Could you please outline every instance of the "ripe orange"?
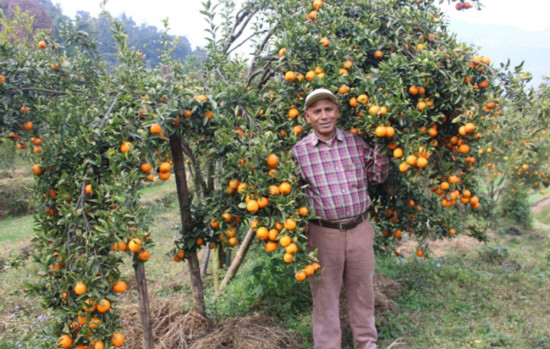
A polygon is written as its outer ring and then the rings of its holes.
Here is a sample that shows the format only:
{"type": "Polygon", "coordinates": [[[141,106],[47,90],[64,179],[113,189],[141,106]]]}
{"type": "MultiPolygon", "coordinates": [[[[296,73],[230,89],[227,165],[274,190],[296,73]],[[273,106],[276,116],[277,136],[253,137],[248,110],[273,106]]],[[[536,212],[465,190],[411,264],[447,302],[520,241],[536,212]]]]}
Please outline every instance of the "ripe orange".
{"type": "Polygon", "coordinates": [[[424,255],[424,253],[422,249],[417,249],[416,254],[418,257],[423,257],[424,255]]]}
{"type": "Polygon", "coordinates": [[[6,79],[4,75],[0,74],[0,83],[5,83],[6,79]]]}
{"type": "Polygon", "coordinates": [[[201,95],[194,96],[194,100],[195,99],[199,101],[204,102],[207,100],[207,96],[201,94],[201,95]]]}
{"type": "Polygon", "coordinates": [[[97,341],[93,341],[93,343],[92,343],[94,347],[92,348],[95,349],[104,349],[104,343],[101,341],[95,340],[97,341]]]}
{"type": "Polygon", "coordinates": [[[411,166],[415,166],[417,162],[417,158],[418,159],[415,155],[410,154],[412,155],[409,155],[406,159],[407,164],[409,164],[411,166]]]}
{"type": "Polygon", "coordinates": [[[87,184],[85,187],[85,194],[87,195],[91,195],[93,193],[92,184],[87,184]]]}
{"type": "Polygon", "coordinates": [[[319,42],[320,42],[321,46],[326,47],[328,47],[330,44],[330,40],[326,37],[322,37],[324,38],[321,38],[319,42]]]}
{"type": "Polygon", "coordinates": [[[358,96],[356,100],[358,102],[364,104],[368,102],[368,96],[366,94],[362,94],[358,96]]]}
{"type": "Polygon", "coordinates": [[[279,195],[280,193],[279,187],[275,185],[270,185],[269,190],[270,194],[273,195],[279,195]]]}
{"type": "Polygon", "coordinates": [[[204,243],[204,239],[200,237],[198,237],[195,241],[195,242],[198,246],[202,246],[204,243]]]}
{"type": "Polygon", "coordinates": [[[402,236],[402,231],[399,229],[397,229],[393,231],[393,235],[395,238],[400,239],[402,236]]]}
{"type": "Polygon", "coordinates": [[[307,276],[311,276],[315,273],[315,269],[314,266],[310,265],[306,265],[308,266],[304,267],[304,272],[305,272],[307,276]]]}
{"type": "Polygon", "coordinates": [[[247,211],[254,213],[258,211],[259,207],[258,202],[255,200],[249,200],[246,205],[247,211]]]}
{"type": "Polygon", "coordinates": [[[38,42],[38,47],[41,49],[45,49],[47,47],[47,43],[43,40],[42,40],[38,42]]]}
{"type": "Polygon", "coordinates": [[[150,255],[150,253],[146,250],[144,250],[138,253],[138,258],[143,261],[147,261],[149,259],[150,255]]]}
{"type": "Polygon", "coordinates": [[[233,247],[238,245],[239,243],[239,242],[238,238],[234,237],[231,237],[228,241],[229,245],[233,247]]]}
{"type": "Polygon", "coordinates": [[[277,250],[278,245],[277,244],[277,243],[272,241],[268,241],[265,245],[265,251],[269,253],[269,252],[273,252],[273,251],[277,250]]]}
{"type": "Polygon", "coordinates": [[[269,240],[274,241],[276,241],[279,233],[280,232],[276,229],[270,229],[268,233],[268,236],[269,240]]]}
{"type": "Polygon", "coordinates": [[[401,158],[403,155],[403,150],[400,148],[395,148],[393,152],[393,156],[396,158],[401,158]]]}
{"type": "Polygon", "coordinates": [[[380,107],[376,105],[374,105],[369,108],[369,114],[371,115],[375,115],[379,114],[380,110],[380,107]]]}
{"type": "Polygon", "coordinates": [[[293,230],[295,229],[297,224],[295,220],[291,218],[287,218],[284,224],[284,228],[288,230],[293,230]]]}
{"type": "Polygon", "coordinates": [[[112,288],[115,293],[122,293],[126,291],[127,289],[127,285],[125,281],[121,280],[120,280],[113,284],[112,288]]]}
{"type": "Polygon", "coordinates": [[[285,195],[290,194],[291,190],[292,190],[292,186],[287,182],[282,182],[279,186],[278,188],[280,193],[285,195]]]}
{"type": "Polygon", "coordinates": [[[126,141],[127,142],[123,142],[120,148],[121,152],[126,153],[128,153],[131,149],[131,145],[132,145],[131,143],[126,141]]]}
{"type": "Polygon", "coordinates": [[[460,153],[465,154],[467,154],[469,151],[469,146],[467,144],[463,144],[461,145],[460,145],[459,149],[460,153]]]}
{"type": "Polygon", "coordinates": [[[302,132],[302,127],[298,125],[297,125],[292,128],[292,132],[297,136],[299,136],[302,132]]]}
{"type": "Polygon", "coordinates": [[[121,347],[124,342],[124,336],[121,334],[117,332],[118,333],[114,333],[111,339],[111,343],[112,343],[114,347],[121,347]]]}
{"type": "Polygon", "coordinates": [[[378,50],[374,52],[374,58],[377,60],[381,60],[383,57],[384,56],[382,51],[378,50]]]}
{"type": "Polygon", "coordinates": [[[278,52],[279,57],[281,57],[285,56],[285,53],[289,51],[287,49],[283,47],[284,48],[281,48],[278,52]]]}
{"type": "Polygon", "coordinates": [[[306,279],[307,276],[305,272],[303,271],[298,272],[295,276],[295,279],[298,281],[302,281],[306,279]]]}
{"type": "Polygon", "coordinates": [[[426,166],[427,166],[428,162],[429,161],[425,158],[421,157],[419,159],[418,157],[417,163],[416,163],[418,167],[422,168],[426,166]]]}
{"type": "Polygon", "coordinates": [[[413,95],[417,95],[419,91],[417,86],[413,85],[411,87],[410,85],[408,92],[409,90],[409,94],[413,95]]]}
{"type": "Polygon", "coordinates": [[[284,247],[285,247],[289,246],[292,242],[292,240],[290,236],[288,235],[283,235],[279,240],[279,244],[284,247]]]}
{"type": "Polygon", "coordinates": [[[216,229],[220,227],[220,222],[218,222],[215,218],[211,220],[210,224],[213,229],[216,229]]]}
{"type": "Polygon", "coordinates": [[[74,287],[74,291],[77,295],[81,295],[87,292],[87,288],[85,284],[82,282],[77,282],[74,287]]]}
{"type": "Polygon", "coordinates": [[[296,118],[299,114],[299,113],[298,109],[294,108],[290,108],[288,112],[288,116],[292,119],[296,118]]]}
{"type": "Polygon", "coordinates": [[[305,76],[306,80],[311,81],[315,78],[315,74],[316,75],[314,71],[308,71],[305,76]]]}
{"type": "Polygon", "coordinates": [[[285,80],[291,82],[295,80],[296,78],[296,73],[292,71],[287,71],[285,74],[285,80]]]}
{"type": "Polygon", "coordinates": [[[269,203],[269,199],[263,196],[259,198],[258,197],[257,203],[258,201],[258,206],[259,208],[263,208],[267,206],[269,203]]]}
{"type": "Polygon", "coordinates": [[[236,233],[236,229],[226,229],[225,234],[228,238],[235,237],[237,232],[236,233]]]}
{"type": "Polygon", "coordinates": [[[283,257],[283,260],[287,263],[292,263],[294,261],[293,254],[287,253],[285,253],[283,257]]]}
{"type": "Polygon", "coordinates": [[[98,302],[96,310],[101,313],[105,313],[106,312],[110,309],[111,305],[110,301],[106,299],[102,299],[98,302]]]}
{"type": "Polygon", "coordinates": [[[140,166],[141,171],[145,173],[149,173],[152,169],[152,166],[148,163],[142,163],[140,166]]]}
{"type": "Polygon", "coordinates": [[[87,312],[91,312],[95,311],[96,307],[96,303],[94,302],[90,299],[86,299],[83,306],[83,310],[87,312]]]}
{"type": "Polygon", "coordinates": [[[128,246],[129,250],[135,253],[139,252],[142,246],[142,241],[138,238],[133,238],[128,244],[128,246]]]}
{"type": "Polygon", "coordinates": [[[285,249],[287,253],[294,254],[298,251],[297,245],[294,243],[290,243],[285,249]]]}
{"type": "Polygon", "coordinates": [[[29,131],[33,130],[34,128],[34,126],[32,122],[28,121],[29,122],[25,122],[23,126],[24,130],[29,131]]]}
{"type": "Polygon", "coordinates": [[[34,175],[41,175],[43,171],[42,168],[43,167],[39,164],[36,164],[32,166],[32,171],[34,175]]]}
{"type": "Polygon", "coordinates": [[[247,184],[243,182],[239,184],[237,188],[237,191],[242,194],[243,193],[246,191],[247,184]]]}
{"type": "Polygon", "coordinates": [[[279,162],[279,160],[278,156],[274,154],[270,154],[267,159],[267,161],[269,168],[274,169],[278,166],[279,162]]]}
{"type": "Polygon", "coordinates": [[[408,169],[409,165],[405,162],[403,162],[399,164],[399,171],[403,173],[408,171],[408,169]]]}
{"type": "Polygon", "coordinates": [[[318,11],[321,6],[323,5],[323,1],[321,0],[314,0],[313,3],[314,8],[318,11]]]}
{"type": "Polygon", "coordinates": [[[60,336],[57,343],[58,347],[63,348],[71,348],[73,341],[71,337],[69,335],[65,334],[61,336],[60,336]]]}
{"type": "Polygon", "coordinates": [[[256,233],[256,237],[261,240],[267,240],[269,237],[269,233],[266,227],[261,227],[257,229],[256,233]]]}
{"type": "Polygon", "coordinates": [[[171,170],[171,166],[170,163],[166,162],[164,162],[160,164],[159,169],[160,172],[169,172],[171,170]]]}
{"type": "Polygon", "coordinates": [[[230,221],[234,218],[233,217],[230,213],[226,212],[222,214],[222,216],[223,220],[227,223],[232,222],[230,221]]]}
{"type": "Polygon", "coordinates": [[[297,212],[298,214],[305,217],[306,216],[308,215],[309,211],[307,207],[303,206],[301,207],[297,210],[297,212]]]}
{"type": "Polygon", "coordinates": [[[386,138],[390,138],[394,136],[395,134],[395,129],[391,126],[386,126],[386,130],[385,128],[386,134],[386,138]]]}
{"type": "Polygon", "coordinates": [[[344,94],[348,93],[350,89],[348,85],[342,84],[339,88],[339,92],[340,94],[344,94]]]}
{"type": "Polygon", "coordinates": [[[161,134],[162,132],[162,128],[160,124],[156,123],[153,123],[150,128],[150,132],[153,134],[161,134]]]}

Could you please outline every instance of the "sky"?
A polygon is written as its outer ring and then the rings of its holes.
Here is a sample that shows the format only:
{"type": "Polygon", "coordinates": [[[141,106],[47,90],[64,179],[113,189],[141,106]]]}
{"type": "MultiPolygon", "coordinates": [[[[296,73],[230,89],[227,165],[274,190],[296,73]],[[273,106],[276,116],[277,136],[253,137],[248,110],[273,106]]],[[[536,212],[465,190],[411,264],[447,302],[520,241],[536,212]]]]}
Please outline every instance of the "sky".
{"type": "MultiPolygon", "coordinates": [[[[455,2],[441,4],[447,16],[451,30],[456,33],[459,39],[479,47],[482,54],[484,49],[497,56],[497,62],[511,57],[512,63],[518,64],[523,60],[527,61],[526,68],[532,67],[532,71],[540,83],[542,75],[550,77],[550,56],[545,55],[550,48],[550,22],[547,18],[550,11],[550,0],[482,0],[484,10],[478,11],[473,8],[465,11],[458,11],[454,8],[455,2]],[[518,45],[529,45],[532,43],[546,49],[542,51],[531,46],[519,53],[518,45]],[[537,56],[531,58],[531,54],[537,56]]],[[[161,28],[163,19],[169,18],[170,34],[186,36],[193,48],[206,45],[204,28],[206,23],[200,11],[203,7],[202,0],[183,0],[178,1],[168,0],[107,0],[106,10],[115,16],[125,13],[139,24],[146,23],[161,28]]],[[[65,15],[74,18],[77,11],[85,11],[96,17],[100,12],[100,0],[51,0],[60,5],[65,15]]],[[[236,0],[240,3],[244,0],[236,0]]]]}

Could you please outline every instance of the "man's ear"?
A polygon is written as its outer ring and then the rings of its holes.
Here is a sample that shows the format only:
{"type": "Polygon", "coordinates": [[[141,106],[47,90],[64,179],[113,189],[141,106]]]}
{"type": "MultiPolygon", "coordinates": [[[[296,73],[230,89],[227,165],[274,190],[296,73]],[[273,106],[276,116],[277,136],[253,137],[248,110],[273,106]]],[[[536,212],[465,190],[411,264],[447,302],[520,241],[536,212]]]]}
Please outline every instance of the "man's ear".
{"type": "Polygon", "coordinates": [[[307,122],[310,123],[309,117],[309,113],[308,110],[310,109],[306,109],[304,112],[304,116],[307,122]]]}

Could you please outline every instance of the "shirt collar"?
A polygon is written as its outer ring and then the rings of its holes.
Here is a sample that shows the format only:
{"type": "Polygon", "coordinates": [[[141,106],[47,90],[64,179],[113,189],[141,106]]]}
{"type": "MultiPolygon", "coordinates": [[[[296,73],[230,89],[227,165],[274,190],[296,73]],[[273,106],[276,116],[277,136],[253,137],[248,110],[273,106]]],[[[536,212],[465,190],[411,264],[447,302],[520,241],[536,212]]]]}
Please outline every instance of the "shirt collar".
{"type": "Polygon", "coordinates": [[[315,132],[315,131],[312,130],[311,135],[311,144],[314,146],[318,145],[319,142],[331,144],[334,139],[338,140],[339,141],[343,141],[344,135],[343,137],[343,133],[340,129],[336,129],[335,137],[331,140],[327,142],[324,141],[319,138],[315,132]]]}

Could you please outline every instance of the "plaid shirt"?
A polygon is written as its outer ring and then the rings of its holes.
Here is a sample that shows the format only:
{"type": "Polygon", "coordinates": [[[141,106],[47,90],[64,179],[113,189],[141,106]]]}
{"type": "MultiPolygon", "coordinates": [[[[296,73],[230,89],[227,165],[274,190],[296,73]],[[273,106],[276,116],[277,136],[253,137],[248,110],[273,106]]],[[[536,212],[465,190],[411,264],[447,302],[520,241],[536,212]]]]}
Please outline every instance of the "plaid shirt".
{"type": "Polygon", "coordinates": [[[384,182],[389,175],[389,158],[377,152],[359,136],[346,131],[337,130],[335,137],[331,142],[325,142],[319,139],[314,131],[305,137],[292,148],[291,155],[298,166],[301,179],[308,185],[305,190],[309,198],[310,205],[314,207],[316,213],[321,219],[330,220],[336,220],[354,217],[364,213],[370,206],[371,202],[368,192],[368,183],[377,184],[384,182]]]}

